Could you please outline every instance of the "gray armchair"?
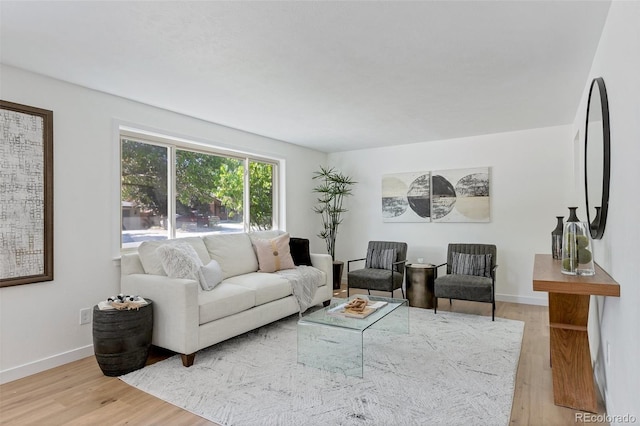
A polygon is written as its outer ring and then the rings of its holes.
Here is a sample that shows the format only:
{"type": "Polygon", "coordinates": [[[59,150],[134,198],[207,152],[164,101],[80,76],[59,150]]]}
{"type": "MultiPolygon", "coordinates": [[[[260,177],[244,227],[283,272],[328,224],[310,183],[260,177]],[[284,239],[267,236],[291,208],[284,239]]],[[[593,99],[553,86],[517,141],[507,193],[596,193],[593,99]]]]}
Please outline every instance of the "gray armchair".
{"type": "Polygon", "coordinates": [[[433,313],[437,313],[438,298],[443,298],[483,302],[492,304],[492,321],[495,320],[495,277],[497,254],[496,245],[480,244],[463,244],[457,243],[448,245],[447,258],[447,263],[437,267],[446,266],[447,274],[436,278],[434,284],[434,292],[436,299],[433,313]]]}
{"type": "Polygon", "coordinates": [[[367,289],[369,294],[371,290],[386,291],[390,291],[393,298],[393,291],[399,288],[402,290],[402,296],[404,299],[404,291],[402,287],[404,276],[407,248],[407,244],[403,242],[375,241],[368,242],[367,257],[359,259],[350,260],[347,262],[348,292],[347,296],[351,288],[367,289]],[[351,271],[351,263],[365,261],[365,268],[351,271]]]}

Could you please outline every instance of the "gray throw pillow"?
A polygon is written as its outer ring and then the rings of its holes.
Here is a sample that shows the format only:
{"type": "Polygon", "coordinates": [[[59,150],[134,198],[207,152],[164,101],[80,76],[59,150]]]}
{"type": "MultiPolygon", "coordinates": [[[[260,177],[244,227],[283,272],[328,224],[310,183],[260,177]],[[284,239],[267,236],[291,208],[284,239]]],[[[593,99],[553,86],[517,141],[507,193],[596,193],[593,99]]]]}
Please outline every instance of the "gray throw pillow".
{"type": "Polygon", "coordinates": [[[373,249],[368,254],[365,263],[365,268],[384,269],[392,269],[393,264],[396,260],[396,249],[373,249]]]}
{"type": "Polygon", "coordinates": [[[203,290],[208,291],[213,290],[223,279],[223,272],[218,262],[212,259],[208,264],[200,267],[199,272],[199,279],[201,286],[203,290]]]}
{"type": "Polygon", "coordinates": [[[452,274],[471,275],[476,276],[491,277],[491,269],[492,255],[488,254],[478,255],[454,252],[452,255],[452,261],[451,270],[452,274]]]}

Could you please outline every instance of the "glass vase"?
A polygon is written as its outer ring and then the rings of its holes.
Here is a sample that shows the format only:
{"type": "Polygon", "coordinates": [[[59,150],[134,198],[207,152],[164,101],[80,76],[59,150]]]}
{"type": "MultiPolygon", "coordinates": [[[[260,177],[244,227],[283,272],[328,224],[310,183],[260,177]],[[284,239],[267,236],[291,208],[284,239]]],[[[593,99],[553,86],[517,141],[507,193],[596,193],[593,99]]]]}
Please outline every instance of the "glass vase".
{"type": "Polygon", "coordinates": [[[587,276],[595,274],[595,270],[593,258],[593,249],[589,224],[578,220],[575,211],[578,208],[570,208],[570,216],[563,228],[562,245],[562,263],[561,272],[570,275],[580,275],[587,276]]]}

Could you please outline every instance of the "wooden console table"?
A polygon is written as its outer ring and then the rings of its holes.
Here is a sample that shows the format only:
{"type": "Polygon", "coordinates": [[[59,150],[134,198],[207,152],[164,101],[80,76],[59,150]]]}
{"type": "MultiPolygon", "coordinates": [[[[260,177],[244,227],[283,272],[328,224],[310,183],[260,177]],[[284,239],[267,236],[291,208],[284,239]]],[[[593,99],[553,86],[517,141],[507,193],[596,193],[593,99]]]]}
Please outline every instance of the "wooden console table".
{"type": "Polygon", "coordinates": [[[587,330],[590,296],[595,295],[620,297],[620,285],[596,264],[596,272],[594,276],[577,276],[562,274],[561,269],[561,261],[553,259],[551,255],[536,254],[533,273],[533,291],[548,291],[551,359],[555,404],[589,412],[597,413],[597,403],[587,330]]]}

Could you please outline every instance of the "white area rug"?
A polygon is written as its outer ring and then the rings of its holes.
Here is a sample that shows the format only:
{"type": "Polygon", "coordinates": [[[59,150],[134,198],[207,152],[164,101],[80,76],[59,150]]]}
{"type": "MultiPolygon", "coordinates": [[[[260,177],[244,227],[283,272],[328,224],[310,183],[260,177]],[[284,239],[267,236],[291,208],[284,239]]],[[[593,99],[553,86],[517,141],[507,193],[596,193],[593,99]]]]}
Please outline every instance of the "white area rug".
{"type": "Polygon", "coordinates": [[[221,425],[508,425],[524,326],[523,322],[497,318],[493,323],[489,317],[440,312],[435,316],[432,310],[410,308],[410,335],[393,335],[372,330],[365,332],[364,351],[364,378],[356,378],[328,372],[297,364],[296,315],[198,352],[193,367],[183,368],[179,355],[120,377],[123,381],[170,403],[221,425]]]}

